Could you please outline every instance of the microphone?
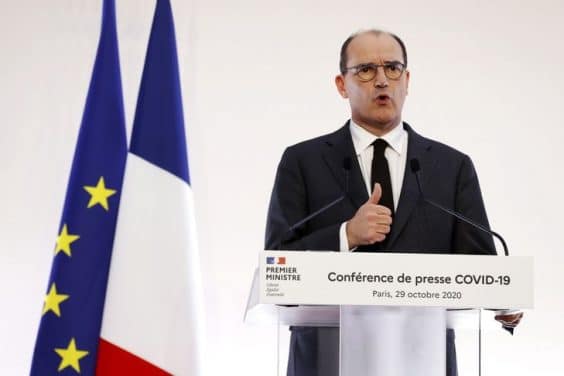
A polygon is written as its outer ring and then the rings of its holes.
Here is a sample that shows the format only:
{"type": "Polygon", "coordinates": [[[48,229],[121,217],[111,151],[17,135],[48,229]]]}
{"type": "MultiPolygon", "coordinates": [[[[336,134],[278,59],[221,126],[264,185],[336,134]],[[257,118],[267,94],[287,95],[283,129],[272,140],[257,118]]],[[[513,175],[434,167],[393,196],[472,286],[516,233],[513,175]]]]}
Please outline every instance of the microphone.
{"type": "Polygon", "coordinates": [[[345,177],[345,181],[343,194],[339,197],[306,217],[292,225],[288,229],[281,237],[278,243],[276,248],[279,248],[281,244],[288,235],[303,225],[334,206],[339,203],[346,198],[349,188],[349,178],[352,162],[350,157],[345,157],[342,163],[342,167],[344,171],[345,177]]]}
{"type": "Polygon", "coordinates": [[[410,166],[411,170],[415,175],[418,188],[420,196],[423,201],[448,214],[453,216],[474,227],[495,237],[500,241],[502,245],[504,250],[505,256],[509,256],[508,249],[505,241],[502,236],[486,227],[480,224],[475,222],[459,213],[445,207],[426,198],[425,197],[422,190],[419,177],[420,165],[418,159],[412,158],[410,161],[410,166]]]}

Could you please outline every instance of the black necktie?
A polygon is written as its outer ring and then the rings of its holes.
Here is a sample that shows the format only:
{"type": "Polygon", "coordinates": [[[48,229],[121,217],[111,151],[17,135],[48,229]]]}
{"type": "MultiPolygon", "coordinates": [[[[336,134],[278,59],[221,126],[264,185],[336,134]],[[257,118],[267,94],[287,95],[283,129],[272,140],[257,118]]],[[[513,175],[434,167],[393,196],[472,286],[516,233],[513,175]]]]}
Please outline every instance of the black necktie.
{"type": "MultiPolygon", "coordinates": [[[[374,151],[371,169],[371,188],[373,191],[374,184],[377,183],[381,184],[382,194],[378,204],[387,207],[391,210],[393,216],[394,209],[390,175],[387,161],[384,155],[384,151],[388,145],[386,141],[382,139],[378,139],[372,143],[374,151]]],[[[378,242],[371,244],[360,246],[354,252],[376,252],[388,249],[387,248],[387,243],[388,237],[382,242],[378,242]]]]}
{"type": "Polygon", "coordinates": [[[384,154],[386,148],[388,144],[384,139],[377,139],[372,143],[374,150],[371,172],[371,189],[373,189],[375,183],[380,183],[382,190],[382,195],[379,202],[379,205],[386,206],[394,213],[394,205],[392,188],[388,164],[384,154]]]}

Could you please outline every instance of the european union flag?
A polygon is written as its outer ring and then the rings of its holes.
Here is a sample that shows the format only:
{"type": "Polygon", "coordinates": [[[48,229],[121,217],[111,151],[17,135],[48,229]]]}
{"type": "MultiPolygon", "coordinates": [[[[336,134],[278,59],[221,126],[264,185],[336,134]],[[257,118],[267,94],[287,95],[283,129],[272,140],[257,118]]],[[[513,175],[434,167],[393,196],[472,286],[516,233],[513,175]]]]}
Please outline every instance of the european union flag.
{"type": "Polygon", "coordinates": [[[31,371],[31,375],[73,374],[94,375],[96,366],[96,360],[107,281],[127,151],[124,112],[118,50],[114,0],[104,0],[101,33],[95,62],[72,165],[60,227],[54,251],[52,267],[43,307],[40,325],[35,347],[31,371]]]}

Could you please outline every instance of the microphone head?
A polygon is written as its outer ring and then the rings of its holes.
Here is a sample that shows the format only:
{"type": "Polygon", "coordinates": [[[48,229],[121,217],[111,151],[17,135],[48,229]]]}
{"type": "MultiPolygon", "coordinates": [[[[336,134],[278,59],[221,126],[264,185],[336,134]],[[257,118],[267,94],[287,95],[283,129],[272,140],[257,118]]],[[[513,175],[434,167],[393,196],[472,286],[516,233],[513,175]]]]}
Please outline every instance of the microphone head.
{"type": "Polygon", "coordinates": [[[415,173],[419,172],[420,170],[420,165],[418,159],[414,158],[413,157],[410,161],[410,167],[412,172],[415,173]]]}
{"type": "Polygon", "coordinates": [[[351,158],[349,157],[345,157],[343,161],[343,169],[347,171],[347,172],[350,171],[351,167],[351,158]]]}

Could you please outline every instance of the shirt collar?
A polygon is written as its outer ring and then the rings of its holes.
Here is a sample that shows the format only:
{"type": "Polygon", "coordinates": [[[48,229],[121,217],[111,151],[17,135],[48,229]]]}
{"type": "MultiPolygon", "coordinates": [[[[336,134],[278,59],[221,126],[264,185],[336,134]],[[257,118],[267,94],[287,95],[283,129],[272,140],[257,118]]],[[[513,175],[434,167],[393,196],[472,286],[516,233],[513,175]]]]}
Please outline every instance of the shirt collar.
{"type": "Polygon", "coordinates": [[[357,155],[361,154],[366,149],[371,146],[376,139],[381,138],[385,140],[393,151],[400,155],[404,152],[405,141],[407,138],[407,133],[403,127],[401,122],[389,132],[380,137],[374,135],[358,125],[351,119],[350,122],[350,128],[353,144],[357,155]]]}

